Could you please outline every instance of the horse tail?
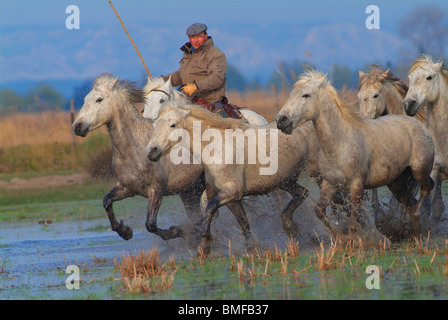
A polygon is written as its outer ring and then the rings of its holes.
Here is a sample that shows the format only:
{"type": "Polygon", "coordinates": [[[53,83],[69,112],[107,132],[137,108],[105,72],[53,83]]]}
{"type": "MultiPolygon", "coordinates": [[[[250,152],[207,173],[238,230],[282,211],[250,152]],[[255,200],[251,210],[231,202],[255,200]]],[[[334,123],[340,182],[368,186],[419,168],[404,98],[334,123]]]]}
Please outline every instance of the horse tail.
{"type": "Polygon", "coordinates": [[[407,167],[403,173],[406,177],[406,184],[407,188],[414,198],[416,198],[420,188],[420,183],[416,180],[412,174],[412,171],[410,167],[407,167]]]}
{"type": "Polygon", "coordinates": [[[414,206],[416,202],[416,197],[420,187],[420,183],[416,180],[412,174],[412,169],[408,166],[401,174],[398,178],[388,185],[389,188],[397,200],[401,203],[408,207],[414,206]]]}

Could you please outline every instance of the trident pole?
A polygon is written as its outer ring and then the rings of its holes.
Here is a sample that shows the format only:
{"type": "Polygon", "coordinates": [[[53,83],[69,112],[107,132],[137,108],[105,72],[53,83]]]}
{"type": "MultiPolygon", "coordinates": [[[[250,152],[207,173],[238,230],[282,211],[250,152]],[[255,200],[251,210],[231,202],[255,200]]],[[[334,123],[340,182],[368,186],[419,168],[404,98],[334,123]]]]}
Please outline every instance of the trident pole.
{"type": "Polygon", "coordinates": [[[117,12],[115,8],[110,0],[107,0],[114,11],[121,24],[133,45],[136,51],[148,74],[151,79],[152,77],[152,76],[143,59],[132,38],[128,32],[125,26],[117,12]]]}

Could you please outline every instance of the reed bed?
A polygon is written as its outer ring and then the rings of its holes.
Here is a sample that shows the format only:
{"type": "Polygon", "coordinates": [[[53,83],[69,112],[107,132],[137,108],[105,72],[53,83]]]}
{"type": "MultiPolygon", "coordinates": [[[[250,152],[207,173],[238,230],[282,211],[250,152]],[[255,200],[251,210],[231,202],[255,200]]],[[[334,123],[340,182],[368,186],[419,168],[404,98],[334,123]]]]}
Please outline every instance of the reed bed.
{"type": "Polygon", "coordinates": [[[142,293],[147,294],[158,293],[162,293],[171,288],[173,284],[174,276],[177,270],[175,259],[172,256],[167,263],[161,265],[158,249],[156,247],[151,250],[145,251],[139,251],[136,254],[122,255],[119,262],[115,258],[114,260],[115,267],[121,275],[125,290],[131,293],[142,293]]]}

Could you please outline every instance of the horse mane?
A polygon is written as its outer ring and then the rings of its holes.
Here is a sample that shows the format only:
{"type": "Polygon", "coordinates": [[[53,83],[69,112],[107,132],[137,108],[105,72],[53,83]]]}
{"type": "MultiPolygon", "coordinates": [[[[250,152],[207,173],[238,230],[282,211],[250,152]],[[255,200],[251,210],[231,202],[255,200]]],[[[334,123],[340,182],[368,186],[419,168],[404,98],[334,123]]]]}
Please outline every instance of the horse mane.
{"type": "MultiPolygon", "coordinates": [[[[411,67],[408,73],[409,74],[410,74],[416,70],[425,66],[429,64],[440,63],[441,61],[434,62],[431,56],[426,54],[423,54],[422,56],[416,59],[412,62],[411,67]]],[[[448,87],[448,69],[443,62],[440,71],[440,73],[447,87],[448,87]]]]}
{"type": "Polygon", "coordinates": [[[144,87],[143,86],[143,91],[145,95],[148,95],[151,91],[152,90],[159,88],[164,85],[165,82],[162,77],[157,77],[159,78],[148,78],[148,81],[144,87]]]}
{"type": "Polygon", "coordinates": [[[326,92],[339,111],[343,119],[345,120],[352,125],[356,127],[363,124],[363,120],[350,108],[349,108],[341,98],[337,91],[333,86],[328,83],[327,82],[325,89],[326,92]]]}
{"type": "MultiPolygon", "coordinates": [[[[118,80],[114,87],[113,86],[113,91],[120,93],[124,97],[130,102],[134,104],[135,103],[145,103],[145,97],[142,90],[136,87],[136,82],[131,82],[127,80],[118,80]]],[[[113,82],[116,78],[110,73],[103,73],[97,77],[94,81],[92,88],[93,89],[96,87],[109,84],[113,82]]]]}
{"type": "Polygon", "coordinates": [[[295,83],[294,87],[304,84],[307,82],[312,81],[323,80],[322,84],[326,92],[331,100],[339,111],[343,119],[344,119],[354,126],[358,126],[362,124],[363,120],[359,117],[356,114],[352,109],[347,106],[340,96],[337,91],[330,83],[321,72],[316,70],[311,69],[304,72],[301,76],[299,80],[295,83]]]}
{"type": "Polygon", "coordinates": [[[175,110],[179,109],[186,110],[190,111],[187,117],[191,117],[198,120],[204,121],[208,125],[213,128],[222,129],[242,129],[247,126],[246,122],[240,119],[228,118],[224,118],[217,114],[207,110],[200,106],[192,104],[187,104],[180,102],[176,103],[172,101],[167,102],[163,103],[159,114],[159,118],[164,114],[171,110],[175,110]]]}
{"type": "Polygon", "coordinates": [[[408,86],[396,77],[389,71],[385,72],[379,67],[375,65],[371,65],[371,68],[369,72],[364,74],[360,76],[358,90],[360,91],[364,86],[373,85],[375,86],[376,83],[384,84],[389,83],[395,88],[402,98],[404,98],[408,90],[408,86]]]}

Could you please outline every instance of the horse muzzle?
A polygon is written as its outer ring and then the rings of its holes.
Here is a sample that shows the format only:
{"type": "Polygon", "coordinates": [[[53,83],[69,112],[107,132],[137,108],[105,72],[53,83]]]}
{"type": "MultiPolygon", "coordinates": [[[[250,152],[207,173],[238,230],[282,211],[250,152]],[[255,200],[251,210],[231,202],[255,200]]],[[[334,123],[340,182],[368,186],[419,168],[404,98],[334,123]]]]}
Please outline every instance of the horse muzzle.
{"type": "Polygon", "coordinates": [[[403,107],[405,111],[408,116],[415,116],[418,112],[420,106],[415,99],[404,99],[403,102],[403,107]]]}
{"type": "Polygon", "coordinates": [[[276,118],[277,128],[281,130],[282,132],[287,134],[291,134],[294,128],[293,125],[293,121],[289,118],[286,116],[282,115],[278,115],[276,118]]]}
{"type": "Polygon", "coordinates": [[[155,162],[159,161],[162,156],[162,151],[160,147],[155,146],[150,148],[147,154],[148,159],[151,161],[155,162]]]}
{"type": "Polygon", "coordinates": [[[78,123],[74,123],[72,127],[73,127],[73,132],[74,130],[75,135],[79,136],[84,137],[86,136],[89,130],[89,126],[88,125],[84,125],[84,123],[80,122],[76,122],[78,123]]]}

